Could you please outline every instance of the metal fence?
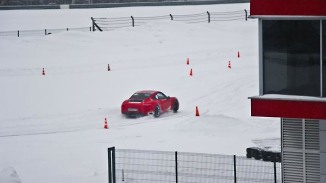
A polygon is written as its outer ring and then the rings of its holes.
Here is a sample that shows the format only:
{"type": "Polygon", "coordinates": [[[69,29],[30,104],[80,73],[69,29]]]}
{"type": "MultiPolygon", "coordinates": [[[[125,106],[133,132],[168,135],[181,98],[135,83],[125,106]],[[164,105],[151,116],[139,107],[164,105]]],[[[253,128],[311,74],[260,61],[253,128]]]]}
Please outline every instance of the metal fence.
{"type": "Polygon", "coordinates": [[[108,149],[108,155],[109,183],[125,182],[132,183],[164,183],[172,182],[179,183],[256,183],[274,183],[281,182],[281,163],[261,161],[233,155],[225,155],[194,153],[180,152],[158,151],[138,150],[122,149],[116,149],[113,147],[108,149]]]}
{"type": "Polygon", "coordinates": [[[182,22],[187,24],[202,23],[220,22],[227,21],[246,21],[251,10],[242,10],[223,12],[206,12],[194,14],[178,15],[171,15],[173,14],[157,16],[140,17],[136,17],[132,16],[128,17],[96,18],[91,17],[92,25],[91,27],[66,28],[58,29],[51,29],[29,30],[5,31],[0,31],[0,37],[7,36],[14,36],[18,37],[31,36],[43,36],[56,33],[67,31],[93,31],[97,30],[102,31],[108,31],[128,27],[132,27],[144,25],[146,23],[152,22],[169,21],[182,22]]]}
{"type": "Polygon", "coordinates": [[[44,36],[49,35],[55,33],[63,32],[68,31],[88,31],[88,32],[92,31],[92,27],[80,27],[78,28],[71,28],[53,29],[49,29],[31,30],[26,30],[8,31],[0,31],[0,37],[7,36],[25,37],[26,36],[44,36]]]}
{"type": "Polygon", "coordinates": [[[246,10],[242,10],[223,12],[209,12],[209,11],[201,13],[194,14],[176,15],[171,14],[167,15],[156,16],[138,17],[131,16],[129,17],[114,17],[110,18],[104,17],[99,17],[97,18],[91,17],[92,25],[92,29],[93,31],[97,30],[101,31],[106,30],[110,30],[127,27],[131,27],[140,26],[146,23],[153,22],[164,21],[171,21],[182,22],[187,24],[202,23],[206,23],[226,21],[247,21],[248,17],[248,13],[251,11],[244,9],[246,10]]]}

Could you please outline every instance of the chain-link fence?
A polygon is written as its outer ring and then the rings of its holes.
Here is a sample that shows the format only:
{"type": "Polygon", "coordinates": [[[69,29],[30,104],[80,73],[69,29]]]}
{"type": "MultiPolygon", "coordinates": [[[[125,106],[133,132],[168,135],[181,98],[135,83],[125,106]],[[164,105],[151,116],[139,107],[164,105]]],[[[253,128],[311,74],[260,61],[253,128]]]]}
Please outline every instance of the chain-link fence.
{"type": "Polygon", "coordinates": [[[140,183],[151,183],[155,182],[160,183],[166,183],[170,182],[181,183],[253,183],[274,183],[281,182],[281,168],[280,163],[272,162],[267,162],[259,160],[249,159],[245,157],[230,155],[224,155],[180,152],[156,151],[121,149],[115,149],[114,147],[108,149],[109,167],[109,183],[125,182],[140,183]]]}

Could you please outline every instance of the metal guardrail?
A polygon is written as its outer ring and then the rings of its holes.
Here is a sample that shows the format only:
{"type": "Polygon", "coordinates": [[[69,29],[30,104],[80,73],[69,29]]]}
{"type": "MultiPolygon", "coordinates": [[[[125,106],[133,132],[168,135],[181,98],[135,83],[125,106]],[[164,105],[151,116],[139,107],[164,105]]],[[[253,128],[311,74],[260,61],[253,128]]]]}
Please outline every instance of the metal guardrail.
{"type": "Polygon", "coordinates": [[[248,3],[251,1],[249,0],[214,0],[192,1],[167,1],[163,0],[151,1],[142,0],[144,1],[137,2],[105,3],[99,3],[77,4],[67,4],[64,6],[59,5],[61,4],[49,5],[14,5],[0,6],[0,10],[4,10],[29,9],[56,9],[65,8],[74,9],[95,8],[107,8],[124,7],[145,6],[167,6],[188,5],[200,5],[221,4],[243,3],[248,3]]]}

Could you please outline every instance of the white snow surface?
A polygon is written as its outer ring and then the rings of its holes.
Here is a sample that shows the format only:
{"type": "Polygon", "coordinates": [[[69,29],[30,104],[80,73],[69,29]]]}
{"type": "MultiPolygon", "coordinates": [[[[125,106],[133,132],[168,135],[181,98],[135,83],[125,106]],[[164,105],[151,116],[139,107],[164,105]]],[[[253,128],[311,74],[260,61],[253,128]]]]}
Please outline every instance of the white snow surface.
{"type": "MultiPolygon", "coordinates": [[[[125,28],[104,32],[64,32],[44,36],[22,37],[0,37],[0,105],[0,173],[0,182],[45,183],[82,183],[107,182],[107,148],[113,146],[122,149],[159,150],[239,155],[244,156],[246,147],[257,146],[279,147],[280,123],[278,118],[256,118],[250,116],[250,101],[248,97],[258,95],[258,23],[255,18],[247,21],[228,21],[192,24],[167,20],[150,22],[138,27],[125,28]],[[176,96],[180,103],[180,110],[176,113],[167,113],[157,118],[147,116],[135,119],[127,119],[120,112],[121,103],[135,92],[144,89],[159,90],[170,96],[176,96]],[[109,129],[103,129],[104,118],[108,119],[109,129]],[[200,117],[195,116],[195,106],[198,106],[200,117]],[[190,65],[186,65],[186,58],[190,58],[190,65]],[[227,67],[230,60],[232,69],[227,67]],[[239,50],[241,58],[236,58],[239,50]],[[106,71],[109,63],[111,71],[106,71]],[[41,75],[43,67],[46,75],[41,75]],[[188,75],[193,68],[193,76],[188,75]]],[[[219,12],[249,9],[249,3],[244,4],[160,7],[137,7],[102,9],[58,10],[22,10],[0,11],[0,19],[1,31],[30,30],[50,28],[86,27],[91,25],[90,17],[115,17],[150,16],[176,14],[192,14],[210,11],[219,12]]]]}

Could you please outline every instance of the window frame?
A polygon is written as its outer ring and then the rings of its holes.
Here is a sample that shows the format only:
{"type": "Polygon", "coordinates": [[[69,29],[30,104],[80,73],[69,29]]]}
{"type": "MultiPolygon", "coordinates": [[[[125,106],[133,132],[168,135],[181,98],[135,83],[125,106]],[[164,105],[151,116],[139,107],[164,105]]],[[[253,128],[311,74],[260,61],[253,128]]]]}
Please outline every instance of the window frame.
{"type": "MultiPolygon", "coordinates": [[[[325,50],[326,53],[326,47],[323,49],[323,44],[323,31],[326,33],[326,30],[323,30],[323,23],[324,25],[325,23],[324,27],[326,27],[326,18],[318,17],[305,17],[301,16],[295,17],[288,17],[276,16],[274,17],[267,17],[259,18],[258,22],[258,26],[259,46],[259,96],[262,96],[267,93],[264,90],[264,62],[265,64],[264,58],[263,37],[263,25],[264,21],[273,20],[279,21],[284,20],[296,21],[299,20],[308,20],[314,21],[318,20],[320,23],[319,22],[320,34],[320,65],[319,63],[320,71],[320,93],[319,97],[323,98],[326,97],[326,94],[324,96],[323,93],[326,93],[324,90],[323,92],[323,83],[325,83],[326,85],[326,81],[323,81],[323,78],[324,74],[326,75],[326,73],[324,73],[323,74],[323,63],[326,67],[326,63],[324,63],[323,62],[323,57],[325,57],[325,62],[326,60],[326,55],[323,56],[323,50],[325,50]]],[[[309,96],[312,97],[317,97],[315,96],[309,96]]],[[[326,38],[325,34],[324,37],[326,38]]],[[[326,40],[324,40],[325,43],[326,41],[326,40]]]]}

